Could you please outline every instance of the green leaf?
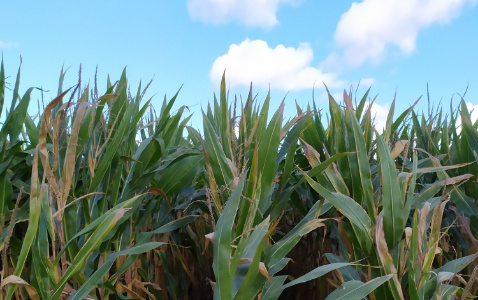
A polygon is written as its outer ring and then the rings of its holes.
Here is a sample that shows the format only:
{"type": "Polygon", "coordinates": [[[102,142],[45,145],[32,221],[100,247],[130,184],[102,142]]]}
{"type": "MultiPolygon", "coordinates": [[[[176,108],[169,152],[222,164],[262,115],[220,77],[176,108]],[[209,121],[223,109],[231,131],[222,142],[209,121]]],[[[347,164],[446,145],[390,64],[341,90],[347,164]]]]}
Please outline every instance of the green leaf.
{"type": "Polygon", "coordinates": [[[18,99],[20,98],[19,95],[20,76],[21,72],[21,65],[22,61],[20,61],[20,63],[17,74],[14,87],[12,100],[10,109],[10,113],[9,118],[11,115],[11,114],[14,110],[14,108],[18,99]]]}
{"type": "MultiPolygon", "coordinates": [[[[358,280],[360,280],[360,276],[357,270],[355,269],[351,266],[345,266],[343,267],[338,269],[342,276],[345,281],[358,280]]],[[[348,263],[345,259],[340,256],[336,256],[330,253],[326,253],[327,260],[331,263],[348,263]]]]}
{"type": "Polygon", "coordinates": [[[348,263],[332,263],[330,264],[318,267],[302,276],[284,285],[284,288],[287,288],[297,284],[306,282],[320,277],[333,270],[335,270],[346,266],[350,266],[354,264],[348,263]]]}
{"type": "Polygon", "coordinates": [[[32,147],[36,147],[37,143],[38,145],[39,135],[39,129],[34,123],[30,116],[27,114],[26,113],[25,125],[26,131],[28,135],[29,141],[30,139],[30,144],[32,147]]]}
{"type": "MultiPolygon", "coordinates": [[[[150,232],[144,232],[140,233],[137,239],[136,245],[141,245],[149,242],[154,234],[160,234],[170,232],[179,228],[184,228],[188,224],[194,221],[198,216],[188,216],[182,217],[163,225],[156,229],[150,232]]],[[[134,263],[136,261],[137,255],[132,254],[126,258],[121,267],[110,279],[113,280],[115,279],[131,267],[134,263]]]]}
{"type": "Polygon", "coordinates": [[[128,105],[119,125],[114,135],[110,141],[108,141],[108,146],[103,156],[102,156],[93,178],[91,179],[89,188],[88,193],[96,192],[101,183],[104,179],[106,172],[110,166],[111,162],[113,158],[117,153],[119,147],[125,137],[127,130],[137,124],[132,124],[130,121],[133,111],[133,105],[128,105]]]}
{"type": "Polygon", "coordinates": [[[216,286],[221,300],[232,299],[232,274],[230,265],[231,253],[232,231],[234,222],[243,191],[245,177],[243,177],[230,197],[216,225],[216,231],[214,235],[214,248],[213,269],[216,279],[216,286]]]}
{"type": "Polygon", "coordinates": [[[261,196],[258,205],[258,209],[264,214],[269,209],[270,203],[270,194],[277,166],[275,162],[278,152],[278,148],[280,141],[280,135],[282,124],[282,117],[284,106],[283,102],[272,118],[262,138],[258,143],[258,170],[261,180],[261,196]]]}
{"type": "Polygon", "coordinates": [[[3,110],[4,103],[5,89],[5,72],[4,67],[3,58],[2,56],[2,61],[0,69],[0,117],[1,117],[3,110]]]}
{"type": "Polygon", "coordinates": [[[157,187],[161,189],[165,193],[168,195],[172,195],[178,192],[183,188],[188,185],[195,176],[201,169],[204,165],[204,155],[195,155],[193,156],[189,156],[182,159],[175,163],[170,165],[159,173],[159,179],[157,187]]]}
{"type": "Polygon", "coordinates": [[[279,297],[282,290],[277,288],[277,287],[281,287],[287,278],[286,274],[281,276],[275,276],[271,278],[272,282],[272,283],[267,282],[262,295],[261,300],[275,300],[279,297]]]}
{"type": "Polygon", "coordinates": [[[147,252],[165,244],[166,243],[160,242],[152,242],[144,244],[138,245],[131,248],[110,254],[104,263],[89,277],[85,283],[80,286],[76,292],[71,295],[68,299],[73,300],[80,300],[85,298],[93,289],[97,287],[100,282],[104,280],[104,277],[112,266],[115,261],[119,256],[128,255],[136,255],[147,252]]]}
{"type": "Polygon", "coordinates": [[[18,140],[19,135],[22,131],[23,125],[25,122],[27,112],[30,101],[31,95],[33,88],[29,88],[21,100],[16,108],[12,111],[10,113],[5,122],[4,126],[0,132],[0,142],[2,135],[5,139],[8,134],[10,137],[10,143],[15,144],[18,140]]]}
{"type": "Polygon", "coordinates": [[[388,246],[390,249],[396,246],[401,239],[405,226],[405,222],[408,216],[404,216],[404,202],[403,202],[394,161],[391,156],[390,151],[385,141],[381,136],[377,134],[377,150],[380,161],[382,192],[382,201],[384,216],[384,226],[385,236],[388,246]]]}
{"type": "Polygon", "coordinates": [[[305,173],[302,171],[307,181],[314,190],[320,194],[338,210],[354,225],[354,229],[356,232],[357,238],[361,245],[363,251],[370,253],[372,246],[372,240],[371,229],[372,227],[370,218],[366,212],[356,201],[345,195],[337,193],[332,193],[316,182],[305,173]]]}
{"type": "Polygon", "coordinates": [[[441,267],[434,270],[433,271],[436,275],[440,272],[451,272],[455,274],[459,272],[468,265],[474,261],[478,258],[478,253],[477,253],[456,259],[447,263],[441,267]]]}
{"type": "Polygon", "coordinates": [[[4,215],[4,209],[8,203],[7,201],[11,200],[11,199],[13,192],[12,184],[11,183],[7,176],[6,172],[2,173],[4,174],[0,174],[0,224],[0,228],[3,228],[5,218],[4,215]]]}
{"type": "Polygon", "coordinates": [[[321,220],[315,219],[324,211],[319,211],[320,205],[320,201],[317,201],[299,223],[280,240],[267,250],[266,255],[266,263],[269,268],[271,268],[276,264],[280,262],[300,240],[302,236],[319,227],[324,226],[321,220]]]}
{"type": "Polygon", "coordinates": [[[302,283],[318,278],[330,272],[344,267],[354,265],[351,263],[331,263],[331,264],[320,266],[316,268],[302,276],[284,285],[275,285],[271,286],[268,290],[268,295],[266,299],[277,299],[284,289],[302,283]]]}
{"type": "MultiPolygon", "coordinates": [[[[334,162],[339,160],[340,159],[352,154],[353,153],[347,152],[343,152],[345,153],[340,153],[336,154],[314,167],[310,170],[307,173],[309,177],[314,177],[318,175],[324,171],[334,162]]],[[[305,179],[305,177],[303,177],[299,182],[300,185],[305,179]]]]}
{"type": "Polygon", "coordinates": [[[266,234],[269,228],[269,218],[266,218],[265,220],[258,225],[252,233],[247,240],[247,244],[242,254],[242,258],[248,258],[253,259],[258,246],[266,234]]]}
{"type": "MultiPolygon", "coordinates": [[[[357,152],[349,157],[349,162],[351,167],[356,166],[355,170],[352,170],[353,188],[353,198],[360,204],[365,203],[369,217],[371,218],[372,224],[375,224],[377,211],[376,213],[374,200],[370,166],[369,162],[368,153],[366,147],[365,138],[351,107],[347,106],[345,117],[345,121],[350,130],[353,132],[353,137],[349,136],[349,144],[356,147],[350,151],[357,152]]],[[[343,97],[348,96],[345,93],[343,97]]]]}
{"type": "MultiPolygon", "coordinates": [[[[41,201],[40,197],[42,197],[44,193],[48,193],[48,191],[42,184],[42,188],[39,187],[38,176],[38,152],[36,148],[32,164],[30,199],[29,202],[29,212],[28,227],[25,234],[20,252],[13,275],[17,276],[21,276],[26,261],[35,237],[37,233],[38,226],[41,213],[41,201]]],[[[15,285],[10,285],[7,291],[6,300],[10,300],[15,290],[15,285]]]]}
{"type": "Polygon", "coordinates": [[[363,110],[368,96],[371,89],[371,87],[369,87],[366,92],[363,96],[358,105],[356,111],[356,119],[359,120],[362,116],[363,110]]]}
{"type": "Polygon", "coordinates": [[[70,266],[57,284],[49,300],[55,300],[59,298],[68,280],[83,270],[85,262],[94,250],[98,248],[108,234],[122,218],[125,213],[128,209],[126,208],[114,209],[95,229],[91,236],[86,241],[72,261],[70,266]]]}
{"type": "Polygon", "coordinates": [[[246,300],[255,298],[266,281],[265,277],[261,274],[259,274],[259,270],[261,262],[263,246],[267,243],[267,239],[261,239],[259,244],[254,253],[252,262],[249,264],[240,265],[235,272],[233,279],[236,283],[233,287],[233,295],[235,300],[246,300]],[[235,289],[237,286],[239,282],[240,285],[236,292],[235,289]],[[244,271],[247,270],[247,272],[244,277],[244,271]]]}
{"type": "MultiPolygon", "coordinates": [[[[383,133],[383,137],[386,143],[388,143],[390,140],[390,136],[392,132],[393,118],[395,106],[396,95],[395,93],[394,98],[390,107],[386,122],[386,127],[383,133]]],[[[377,132],[380,130],[382,130],[382,128],[377,128],[377,132]]]]}
{"type": "Polygon", "coordinates": [[[389,282],[390,291],[395,299],[403,299],[403,292],[401,287],[401,283],[398,277],[398,273],[395,267],[394,261],[388,249],[387,244],[385,240],[383,226],[383,211],[378,215],[377,223],[375,229],[375,241],[377,245],[377,250],[384,272],[388,275],[392,275],[393,280],[389,282]]]}
{"type": "Polygon", "coordinates": [[[54,262],[55,266],[58,263],[62,253],[67,249],[68,245],[74,241],[77,238],[90,232],[91,232],[100,226],[100,224],[103,224],[107,218],[111,219],[111,215],[115,214],[121,209],[129,209],[138,206],[141,202],[144,195],[137,195],[129,199],[118,204],[108,211],[93,221],[78,232],[72,237],[70,239],[60,251],[57,256],[54,262]]]}
{"type": "Polygon", "coordinates": [[[364,298],[385,282],[389,280],[393,276],[388,275],[386,276],[378,277],[366,283],[359,281],[354,280],[345,282],[334,291],[327,296],[326,300],[360,300],[364,298]]]}
{"type": "Polygon", "coordinates": [[[463,131],[464,135],[466,135],[468,141],[468,145],[470,149],[474,155],[476,161],[478,164],[478,132],[471,124],[470,120],[465,118],[464,114],[462,114],[462,123],[463,131]]]}
{"type": "Polygon", "coordinates": [[[211,123],[207,117],[203,114],[204,130],[205,140],[204,142],[205,146],[205,150],[214,175],[214,178],[219,186],[227,185],[231,182],[233,178],[233,174],[227,160],[228,160],[224,152],[222,147],[219,142],[219,138],[216,133],[211,123]]]}
{"type": "Polygon", "coordinates": [[[45,218],[41,217],[37,233],[32,246],[32,255],[33,271],[38,286],[37,290],[43,299],[47,299],[50,289],[50,282],[56,282],[53,267],[49,258],[49,244],[47,231],[46,226],[45,218]]]}

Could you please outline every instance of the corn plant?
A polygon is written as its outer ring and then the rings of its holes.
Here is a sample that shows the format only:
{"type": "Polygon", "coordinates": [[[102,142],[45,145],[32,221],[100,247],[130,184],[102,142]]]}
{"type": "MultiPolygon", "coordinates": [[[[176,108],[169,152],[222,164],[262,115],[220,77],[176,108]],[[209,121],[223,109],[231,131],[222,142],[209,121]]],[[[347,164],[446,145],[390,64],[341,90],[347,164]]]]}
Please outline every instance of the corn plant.
{"type": "MultiPolygon", "coordinates": [[[[348,265],[350,263],[340,263],[321,266],[290,282],[285,284],[286,276],[277,274],[291,261],[286,256],[304,235],[324,225],[325,219],[317,218],[331,208],[330,204],[318,201],[313,202],[306,208],[307,212],[293,229],[285,235],[274,231],[280,220],[282,212],[289,208],[291,195],[301,182],[291,177],[294,167],[296,151],[298,147],[298,139],[305,125],[313,114],[302,114],[282,125],[283,103],[267,124],[270,99],[268,95],[261,108],[254,104],[251,90],[245,104],[240,105],[241,116],[235,117],[235,109],[228,105],[224,77],[222,78],[220,102],[215,101],[214,112],[210,107],[204,116],[205,150],[210,204],[214,214],[219,216],[214,234],[208,236],[214,244],[214,253],[213,268],[216,280],[215,285],[215,299],[251,299],[259,295],[263,299],[277,299],[284,289],[319,277],[335,269],[348,265]]],[[[332,163],[338,156],[328,162],[332,163]]]]}
{"type": "MultiPolygon", "coordinates": [[[[70,295],[72,299],[81,299],[91,293],[103,299],[125,291],[130,295],[161,295],[158,286],[146,284],[154,280],[148,276],[150,266],[141,262],[141,255],[169,242],[169,238],[159,241],[158,234],[166,234],[194,221],[195,215],[177,215],[167,204],[178,192],[192,180],[203,158],[198,151],[194,151],[181,135],[184,124],[180,124],[184,106],[172,117],[170,111],[177,95],[165,102],[158,118],[151,110],[149,120],[143,117],[149,106],[151,100],[141,105],[142,93],[140,86],[135,98],[127,94],[126,72],[116,84],[108,83],[106,94],[98,98],[97,92],[91,93],[88,86],[81,92],[79,86],[75,90],[81,96],[73,103],[74,92],[69,101],[62,101],[70,90],[62,91],[62,82],[65,75],[63,70],[60,75],[59,95],[46,106],[37,125],[26,113],[32,89],[28,90],[15,108],[18,95],[19,75],[15,87],[12,107],[1,132],[3,170],[0,177],[4,186],[1,205],[2,253],[2,290],[6,299],[23,297],[19,284],[24,287],[30,297],[36,299],[56,299],[70,295]],[[16,236],[16,228],[23,219],[28,219],[25,235],[16,236]],[[31,168],[31,178],[21,176],[22,163],[31,168]],[[186,167],[187,171],[176,177],[178,169],[186,167]],[[115,264],[115,273],[109,270],[115,264]],[[142,138],[137,142],[138,134],[142,138]]],[[[158,260],[170,250],[164,249],[150,254],[158,260]]],[[[5,76],[2,62],[1,83],[2,106],[3,102],[5,76]]]]}
{"type": "MultiPolygon", "coordinates": [[[[400,153],[409,153],[407,146],[410,141],[404,140],[396,140],[395,145],[389,149],[388,143],[398,127],[393,121],[393,103],[387,122],[387,126],[382,136],[373,130],[369,107],[361,122],[359,121],[366,98],[366,94],[354,111],[351,95],[344,92],[345,110],[342,110],[329,93],[331,120],[328,132],[323,131],[320,126],[313,127],[314,134],[303,135],[305,152],[311,166],[320,165],[321,154],[309,144],[321,145],[319,149],[322,153],[352,153],[340,160],[326,172],[316,175],[316,181],[309,175],[313,169],[304,175],[312,188],[333,205],[339,214],[348,220],[339,225],[340,239],[344,243],[339,252],[344,259],[355,261],[365,259],[370,266],[377,266],[381,268],[357,268],[370,278],[375,278],[387,275],[392,276],[386,285],[379,286],[374,293],[378,299],[403,299],[410,297],[414,299],[428,299],[442,295],[441,287],[430,283],[430,274],[440,272],[432,269],[438,244],[443,242],[442,217],[446,202],[447,188],[456,189],[455,184],[468,179],[472,176],[467,174],[450,178],[444,171],[457,169],[465,165],[461,164],[442,167],[431,154],[427,161],[437,162],[428,168],[415,152],[412,159],[400,153]],[[424,205],[433,205],[442,208],[435,211],[435,218],[432,227],[432,234],[428,240],[427,257],[409,259],[404,233],[411,214],[424,205]],[[431,186],[419,186],[421,177],[431,173],[440,175],[442,180],[434,182],[431,186]],[[404,167],[398,169],[395,161],[399,155],[404,167]],[[327,143],[312,139],[311,137],[327,137],[327,143]],[[372,135],[375,135],[375,146],[370,142],[372,135]],[[416,269],[420,275],[410,276],[416,269]]],[[[463,259],[454,260],[450,257],[440,261],[450,278],[476,258],[476,254],[472,254],[463,259]],[[444,266],[455,265],[462,263],[459,268],[452,269],[444,266]]],[[[414,235],[411,240],[418,239],[421,243],[424,238],[422,231],[420,236],[414,235]]],[[[454,295],[460,288],[448,290],[449,295],[454,295]]],[[[403,119],[406,115],[406,110],[398,119],[403,119]]],[[[409,252],[416,254],[418,250],[415,248],[409,252]]],[[[422,248],[419,253],[426,253],[422,248]]],[[[416,231],[416,227],[408,227],[416,231]]]]}
{"type": "MultiPolygon", "coordinates": [[[[260,105],[251,89],[246,99],[230,101],[223,75],[219,95],[202,113],[204,127],[201,131],[189,126],[185,106],[173,111],[179,91],[156,111],[149,100],[143,102],[146,89],[138,88],[134,96],[130,94],[125,70],[117,82],[107,81],[105,94],[99,96],[96,80],[93,87],[79,85],[63,90],[65,71],[61,71],[57,96],[44,107],[37,118],[27,114],[34,88],[20,97],[20,68],[13,89],[13,98],[0,131],[0,299],[117,299],[187,299],[191,298],[240,299],[316,298],[323,299],[434,299],[471,298],[476,292],[477,229],[476,184],[478,165],[478,123],[473,124],[463,98],[459,109],[448,115],[430,112],[428,119],[415,113],[413,105],[394,119],[395,100],[391,106],[384,132],[374,129],[371,103],[366,107],[370,89],[354,106],[351,93],[344,92],[343,106],[329,94],[329,123],[323,120],[324,113],[314,105],[304,110],[296,105],[297,115],[284,121],[284,103],[269,117],[271,101],[269,94],[260,105]],[[461,130],[457,125],[458,114],[462,121],[461,130]]],[[[2,61],[0,76],[0,114],[3,110],[6,79],[2,61]]]]}

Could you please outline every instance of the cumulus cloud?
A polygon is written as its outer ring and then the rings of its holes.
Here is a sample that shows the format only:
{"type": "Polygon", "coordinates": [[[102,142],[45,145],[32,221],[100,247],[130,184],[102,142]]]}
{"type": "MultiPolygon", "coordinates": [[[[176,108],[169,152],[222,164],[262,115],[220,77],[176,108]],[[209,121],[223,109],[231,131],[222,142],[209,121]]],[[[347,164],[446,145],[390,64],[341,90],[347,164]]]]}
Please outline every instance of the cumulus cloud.
{"type": "Polygon", "coordinates": [[[334,53],[328,59],[328,63],[337,63],[344,59],[347,64],[353,66],[358,66],[367,61],[380,62],[390,47],[398,47],[403,54],[410,54],[415,50],[417,37],[420,31],[434,24],[446,24],[459,15],[463,7],[468,3],[475,4],[477,0],[409,0],[405,1],[399,0],[365,0],[359,3],[354,2],[348,11],[341,16],[334,35],[334,43],[344,52],[340,55],[334,53]]]}
{"type": "Polygon", "coordinates": [[[248,26],[268,28],[271,28],[278,24],[276,14],[281,3],[292,3],[296,1],[292,0],[189,0],[187,4],[189,13],[192,19],[208,23],[217,24],[226,23],[230,21],[238,21],[248,26]]]}
{"type": "Polygon", "coordinates": [[[332,88],[341,86],[345,83],[338,79],[336,74],[332,73],[326,73],[311,65],[313,60],[313,51],[308,43],[301,43],[298,48],[291,47],[287,47],[281,44],[272,49],[266,42],[261,40],[251,40],[247,39],[240,44],[232,44],[226,54],[217,58],[214,63],[210,72],[211,80],[218,83],[225,69],[228,82],[231,86],[248,86],[251,82],[256,86],[287,91],[309,89],[313,87],[315,82],[318,87],[323,82],[332,88]]]}
{"type": "Polygon", "coordinates": [[[379,133],[381,133],[385,130],[387,118],[390,110],[390,104],[384,104],[382,105],[375,102],[372,105],[371,110],[371,114],[375,128],[379,133]]]}

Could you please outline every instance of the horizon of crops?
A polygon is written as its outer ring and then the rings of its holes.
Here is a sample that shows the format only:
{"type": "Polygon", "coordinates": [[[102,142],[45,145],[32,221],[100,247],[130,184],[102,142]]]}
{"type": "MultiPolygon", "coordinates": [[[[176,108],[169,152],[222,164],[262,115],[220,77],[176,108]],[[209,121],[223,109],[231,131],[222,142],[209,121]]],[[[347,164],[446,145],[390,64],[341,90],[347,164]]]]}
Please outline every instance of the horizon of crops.
{"type": "Polygon", "coordinates": [[[14,86],[11,107],[5,109],[5,72],[2,60],[0,75],[0,113],[6,113],[0,133],[0,299],[329,299],[472,299],[478,292],[478,254],[478,122],[473,123],[463,98],[458,107],[432,109],[428,115],[418,115],[412,108],[397,112],[392,102],[384,131],[380,133],[374,127],[368,91],[359,98],[346,90],[340,103],[329,94],[328,113],[320,112],[312,101],[305,109],[297,106],[294,118],[284,119],[284,102],[270,115],[270,95],[259,103],[251,91],[245,101],[229,101],[224,76],[218,94],[202,113],[203,128],[201,132],[187,125],[191,117],[184,105],[172,113],[172,106],[180,100],[180,90],[170,100],[165,97],[161,107],[151,107],[151,99],[143,99],[146,89],[140,85],[134,94],[130,93],[125,70],[117,82],[107,81],[106,92],[100,96],[96,85],[63,90],[64,70],[60,72],[58,96],[51,100],[37,118],[28,115],[33,87],[20,94],[20,68],[14,86]]]}

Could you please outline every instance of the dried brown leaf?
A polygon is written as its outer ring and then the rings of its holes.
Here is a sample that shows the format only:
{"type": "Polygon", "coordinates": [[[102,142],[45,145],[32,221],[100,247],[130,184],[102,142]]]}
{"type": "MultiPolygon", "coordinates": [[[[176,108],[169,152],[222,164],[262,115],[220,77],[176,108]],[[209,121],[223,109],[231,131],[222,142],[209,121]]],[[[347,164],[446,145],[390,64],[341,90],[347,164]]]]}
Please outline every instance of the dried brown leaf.
{"type": "Polygon", "coordinates": [[[117,97],[117,95],[115,94],[106,94],[102,96],[97,100],[100,100],[111,99],[117,97]]]}
{"type": "Polygon", "coordinates": [[[26,281],[19,277],[14,275],[11,275],[3,279],[0,285],[0,289],[10,284],[14,284],[23,286],[26,290],[29,296],[32,300],[40,300],[40,298],[34,287],[27,283],[26,281]]]}
{"type": "Polygon", "coordinates": [[[344,90],[343,95],[345,106],[346,104],[346,110],[353,110],[352,98],[348,95],[345,89],[344,90]]]}
{"type": "Polygon", "coordinates": [[[205,236],[205,246],[204,250],[205,252],[210,242],[213,242],[214,234],[214,232],[210,233],[206,235],[205,236]]]}
{"type": "Polygon", "coordinates": [[[49,129],[51,114],[52,109],[57,105],[70,90],[71,88],[61,94],[51,101],[46,107],[43,115],[41,121],[39,133],[39,141],[38,145],[40,153],[40,156],[44,171],[49,183],[49,187],[55,196],[59,196],[59,191],[58,180],[54,174],[49,162],[49,156],[48,151],[46,146],[47,142],[47,136],[49,129]]]}
{"type": "Polygon", "coordinates": [[[393,275],[393,286],[401,299],[404,299],[403,293],[397,271],[394,264],[393,259],[390,253],[386,242],[385,237],[383,226],[383,211],[379,214],[375,228],[375,235],[378,253],[386,274],[390,274],[393,275]]]}
{"type": "Polygon", "coordinates": [[[320,164],[320,154],[310,145],[301,138],[299,138],[299,140],[302,145],[304,152],[305,155],[308,161],[312,168],[313,168],[320,164]]]}
{"type": "Polygon", "coordinates": [[[156,297],[150,292],[149,291],[146,287],[144,283],[136,279],[134,279],[133,282],[132,281],[134,287],[142,291],[147,294],[150,298],[156,300],[156,297]]]}
{"type": "MultiPolygon", "coordinates": [[[[63,166],[62,177],[60,191],[60,198],[58,202],[58,210],[62,209],[65,207],[72,183],[73,183],[73,177],[75,172],[76,158],[76,150],[79,136],[78,136],[81,124],[86,114],[86,110],[89,103],[85,102],[79,103],[79,105],[75,120],[74,121],[67,147],[65,156],[65,160],[63,166]]],[[[64,213],[60,212],[57,218],[61,221],[63,218],[63,214],[64,213]]]]}
{"type": "Polygon", "coordinates": [[[272,281],[270,277],[267,269],[264,263],[262,262],[260,262],[259,265],[259,271],[263,276],[267,278],[270,283],[272,283],[272,281]]]}
{"type": "Polygon", "coordinates": [[[451,210],[453,210],[457,216],[457,221],[461,228],[461,233],[462,235],[471,245],[470,249],[472,253],[474,253],[478,252],[478,239],[475,238],[471,230],[470,223],[470,218],[460,215],[455,207],[451,207],[451,210]]]}
{"type": "Polygon", "coordinates": [[[391,153],[392,159],[393,159],[397,158],[399,154],[403,152],[407,147],[409,142],[408,140],[398,140],[395,144],[395,145],[391,153]]]}
{"type": "Polygon", "coordinates": [[[477,282],[478,278],[478,266],[476,266],[473,270],[473,271],[468,282],[466,284],[463,290],[462,297],[461,295],[461,300],[465,300],[467,297],[467,296],[470,291],[473,293],[473,291],[472,289],[475,282],[477,282]]]}
{"type": "Polygon", "coordinates": [[[418,244],[418,257],[422,258],[421,257],[422,252],[423,254],[423,236],[426,228],[427,222],[427,218],[430,211],[430,206],[431,206],[429,202],[426,202],[423,207],[420,211],[420,214],[417,232],[418,244]]]}
{"type": "Polygon", "coordinates": [[[439,182],[439,184],[447,185],[456,184],[464,180],[466,180],[475,176],[471,174],[464,174],[462,175],[449,178],[446,178],[446,179],[439,182]]]}
{"type": "Polygon", "coordinates": [[[146,299],[142,297],[137,293],[134,291],[129,287],[121,283],[117,283],[116,287],[117,289],[120,293],[124,293],[124,292],[128,293],[128,296],[137,298],[138,299],[142,300],[146,300],[146,299]]]}
{"type": "Polygon", "coordinates": [[[412,228],[408,227],[406,227],[405,230],[406,244],[409,245],[410,245],[411,238],[412,234],[412,228]]]}

